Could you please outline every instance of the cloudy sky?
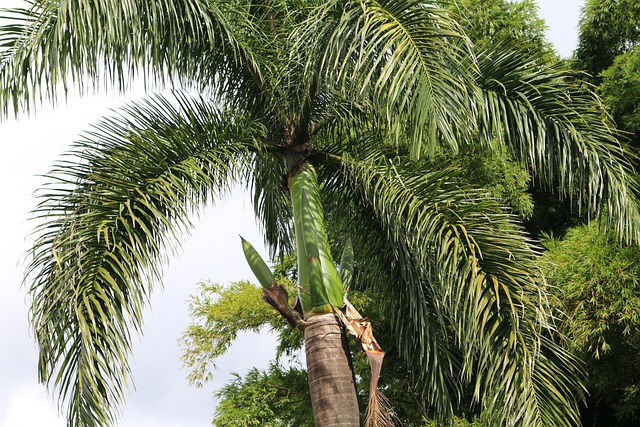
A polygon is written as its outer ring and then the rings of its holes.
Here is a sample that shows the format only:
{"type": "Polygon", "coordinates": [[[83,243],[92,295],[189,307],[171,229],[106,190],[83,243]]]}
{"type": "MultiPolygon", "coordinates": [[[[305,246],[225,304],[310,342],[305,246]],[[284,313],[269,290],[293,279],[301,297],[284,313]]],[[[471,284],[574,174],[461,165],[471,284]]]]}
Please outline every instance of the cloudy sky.
{"type": "MultiPolygon", "coordinates": [[[[177,340],[189,321],[185,300],[194,292],[199,281],[208,279],[221,283],[253,277],[244,262],[238,238],[238,233],[255,243],[262,242],[252,215],[251,205],[239,190],[208,210],[198,219],[193,233],[184,243],[182,250],[165,271],[164,290],[152,296],[152,309],[147,311],[143,337],[135,343],[132,363],[135,388],[131,392],[118,427],[209,427],[214,407],[212,392],[229,379],[229,372],[244,372],[252,366],[263,367],[273,352],[272,341],[268,336],[243,336],[224,359],[220,360],[216,378],[202,389],[190,388],[184,380],[186,373],[181,367],[177,340]]],[[[44,388],[37,383],[37,366],[36,351],[28,325],[26,290],[21,286],[24,254],[29,245],[28,211],[34,206],[33,192],[45,181],[37,175],[47,172],[54,161],[87,126],[128,100],[142,97],[143,93],[134,93],[126,98],[115,96],[105,96],[74,99],[54,110],[43,108],[34,116],[0,122],[0,142],[3,154],[0,158],[0,180],[4,201],[0,213],[0,427],[63,427],[65,422],[57,415],[56,407],[44,388]]],[[[579,15],[584,0],[537,0],[541,15],[549,25],[548,36],[562,56],[569,56],[575,48],[579,15]]],[[[19,5],[21,0],[0,0],[0,7],[19,5]]]]}

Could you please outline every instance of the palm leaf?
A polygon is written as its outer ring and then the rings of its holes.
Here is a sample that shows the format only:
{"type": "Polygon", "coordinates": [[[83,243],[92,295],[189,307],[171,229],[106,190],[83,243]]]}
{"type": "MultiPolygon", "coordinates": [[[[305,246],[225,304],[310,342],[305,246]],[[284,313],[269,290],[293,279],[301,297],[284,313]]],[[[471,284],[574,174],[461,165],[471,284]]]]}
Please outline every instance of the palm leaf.
{"type": "Polygon", "coordinates": [[[513,216],[502,210],[481,192],[461,190],[452,181],[452,171],[434,172],[416,165],[390,161],[377,154],[367,158],[343,157],[345,180],[352,192],[342,193],[335,187],[341,203],[352,200],[352,237],[358,240],[354,247],[365,248],[368,265],[383,266],[370,271],[371,284],[383,297],[401,353],[414,374],[414,383],[420,387],[438,414],[448,418],[470,384],[490,423],[522,426],[570,425],[578,419],[573,395],[579,388],[577,361],[549,337],[555,336],[554,319],[548,304],[543,280],[536,266],[537,252],[513,216]]]}
{"type": "Polygon", "coordinates": [[[350,99],[367,99],[375,108],[376,115],[386,121],[390,138],[395,144],[404,143],[407,134],[411,153],[414,158],[419,157],[423,144],[433,151],[436,141],[436,132],[455,148],[455,134],[468,128],[468,109],[472,104],[468,98],[474,94],[468,90],[473,75],[461,66],[463,57],[471,54],[464,42],[465,38],[453,19],[435,3],[412,1],[343,1],[335,0],[318,6],[295,34],[291,38],[303,47],[293,47],[308,52],[309,71],[315,73],[319,65],[326,86],[347,94],[350,99]],[[462,44],[453,41],[463,40],[462,44]]]}
{"type": "Polygon", "coordinates": [[[478,83],[484,100],[478,122],[481,136],[490,141],[495,138],[529,168],[538,183],[571,200],[583,216],[590,217],[605,211],[608,221],[626,241],[638,241],[640,237],[640,213],[638,209],[638,185],[634,177],[632,162],[634,154],[623,148],[613,125],[604,112],[598,98],[591,92],[578,84],[573,73],[561,62],[553,64],[543,63],[541,56],[506,48],[502,45],[484,49],[478,55],[479,74],[478,83]]]}
{"type": "Polygon", "coordinates": [[[292,222],[291,200],[286,188],[286,165],[270,153],[255,153],[253,164],[244,181],[250,183],[253,196],[253,204],[257,219],[261,222],[262,230],[267,244],[271,249],[272,257],[280,256],[292,253],[294,245],[291,226],[292,222]]]}
{"type": "Polygon", "coordinates": [[[101,122],[71,152],[72,160],[62,160],[52,172],[52,182],[40,195],[43,201],[34,213],[41,222],[26,275],[31,282],[32,322],[40,351],[39,370],[40,380],[53,386],[68,406],[67,412],[70,426],[89,426],[113,424],[119,407],[123,400],[129,377],[128,358],[131,348],[130,328],[139,332],[142,324],[142,311],[166,261],[166,250],[175,249],[179,237],[190,228],[189,218],[214,195],[224,192],[251,163],[252,154],[259,146],[256,141],[265,134],[260,124],[231,113],[220,113],[206,100],[191,100],[179,94],[173,103],[160,97],[127,107],[121,115],[101,122]]]}
{"type": "Polygon", "coordinates": [[[184,84],[205,87],[218,86],[227,90],[232,87],[235,93],[260,94],[265,86],[262,74],[268,63],[246,40],[245,33],[252,31],[255,22],[249,2],[206,2],[198,0],[158,1],[153,2],[96,0],[48,1],[30,0],[30,8],[5,10],[1,17],[10,23],[0,28],[0,44],[4,49],[0,55],[0,113],[6,115],[11,105],[15,112],[30,109],[35,102],[47,99],[55,101],[59,89],[67,90],[70,80],[83,92],[87,91],[85,85],[87,81],[96,89],[102,83],[124,89],[133,78],[142,78],[146,82],[164,83],[179,78],[184,84]]]}

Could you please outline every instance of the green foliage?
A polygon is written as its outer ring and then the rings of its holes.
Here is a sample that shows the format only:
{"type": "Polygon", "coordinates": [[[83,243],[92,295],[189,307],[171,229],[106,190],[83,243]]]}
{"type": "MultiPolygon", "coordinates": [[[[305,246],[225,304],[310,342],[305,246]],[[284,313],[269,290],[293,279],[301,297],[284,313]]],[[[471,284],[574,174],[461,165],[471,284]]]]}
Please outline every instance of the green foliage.
{"type": "Polygon", "coordinates": [[[625,336],[640,329],[640,248],[634,245],[621,247],[613,236],[594,223],[569,230],[564,240],[548,239],[544,242],[547,249],[545,255],[547,278],[559,291],[555,294],[562,301],[567,310],[567,321],[570,321],[573,345],[588,351],[596,359],[606,352],[609,346],[606,333],[614,324],[625,336]]]}
{"type": "Polygon", "coordinates": [[[525,168],[518,162],[510,161],[502,154],[472,146],[464,148],[459,155],[444,161],[460,168],[461,172],[460,180],[466,184],[485,189],[489,192],[491,196],[508,206],[524,220],[530,219],[533,213],[534,206],[532,198],[528,191],[531,177],[525,168]]]}
{"type": "Polygon", "coordinates": [[[587,0],[583,9],[579,29],[579,46],[575,53],[579,67],[592,75],[597,82],[600,73],[612,65],[616,57],[626,52],[634,46],[640,44],[640,28],[637,24],[640,20],[640,3],[636,0],[587,0]]]}
{"type": "Polygon", "coordinates": [[[527,219],[531,217],[533,209],[533,204],[530,195],[527,193],[528,185],[531,179],[529,173],[517,163],[498,158],[494,158],[476,153],[462,160],[466,163],[468,174],[467,179],[471,182],[476,183],[482,187],[486,188],[498,199],[513,207],[514,211],[520,215],[523,219],[527,219]]]}
{"type": "Polygon", "coordinates": [[[454,8],[462,17],[462,23],[466,33],[473,42],[483,44],[488,43],[499,44],[505,47],[517,45],[521,48],[533,51],[551,51],[552,47],[545,37],[546,26],[543,19],[538,16],[536,3],[532,0],[511,1],[499,0],[463,0],[455,2],[454,8]]]}
{"type": "Polygon", "coordinates": [[[279,327],[286,322],[268,305],[261,300],[261,289],[248,282],[235,282],[228,286],[223,286],[203,281],[200,285],[200,294],[190,297],[189,308],[194,323],[188,327],[181,338],[182,356],[184,363],[189,369],[189,381],[200,386],[212,377],[211,368],[216,359],[226,353],[235,340],[239,332],[247,331],[258,332],[266,326],[279,327]]]}
{"type": "Polygon", "coordinates": [[[620,128],[632,133],[635,147],[640,149],[640,45],[616,57],[612,65],[601,73],[602,82],[598,89],[605,104],[620,128]]]}
{"type": "Polygon", "coordinates": [[[533,213],[533,202],[531,196],[527,191],[531,178],[529,173],[521,166],[517,163],[498,158],[493,158],[476,154],[476,158],[467,159],[472,162],[469,170],[472,175],[469,176],[470,181],[488,189],[493,196],[507,205],[511,206],[515,212],[524,220],[530,219],[533,213]]]}
{"type": "Polygon", "coordinates": [[[243,378],[236,374],[233,380],[229,382],[216,393],[216,397],[219,399],[212,424],[215,426],[228,427],[312,427],[314,423],[311,411],[311,401],[307,381],[306,371],[294,368],[284,369],[272,363],[266,371],[252,369],[243,378]]]}
{"type": "MultiPolygon", "coordinates": [[[[278,333],[278,352],[276,361],[272,361],[266,371],[252,369],[243,377],[238,375],[215,393],[218,400],[213,424],[217,426],[312,426],[313,422],[306,371],[294,368],[284,369],[279,362],[283,354],[292,357],[302,346],[303,334],[297,329],[291,328],[275,310],[261,299],[261,289],[248,282],[238,282],[225,286],[202,282],[198,294],[190,298],[189,308],[193,323],[184,332],[181,342],[183,362],[189,370],[189,380],[201,386],[212,377],[211,367],[215,367],[216,359],[225,354],[240,332],[261,332],[267,327],[278,333]]],[[[290,270],[293,258],[287,257],[274,269],[278,284],[283,284],[290,290],[295,288],[294,281],[286,278],[282,273],[290,270]]]]}
{"type": "MultiPolygon", "coordinates": [[[[593,94],[579,85],[565,66],[520,42],[527,32],[512,43],[470,43],[461,26],[441,4],[408,0],[354,1],[151,0],[33,1],[33,8],[5,12],[15,19],[0,31],[0,116],[30,107],[68,87],[100,84],[123,89],[129,77],[141,77],[150,82],[180,82],[212,97],[193,99],[184,93],[133,104],[91,130],[57,166],[35,212],[41,225],[26,272],[33,300],[32,321],[40,352],[40,376],[66,404],[70,427],[114,424],[128,382],[131,326],[139,329],[153,279],[160,280],[166,254],[191,226],[189,218],[234,184],[246,184],[252,189],[257,213],[274,256],[292,248],[291,212],[281,178],[304,162],[315,164],[327,218],[343,218],[354,244],[354,261],[386,307],[395,347],[428,409],[446,419],[469,394],[497,422],[529,426],[568,425],[575,416],[572,393],[578,381],[572,358],[550,338],[556,320],[545,300],[535,265],[537,252],[516,219],[483,192],[462,185],[452,170],[427,167],[420,159],[440,151],[457,153],[461,147],[479,144],[507,153],[530,173],[536,186],[543,186],[575,202],[587,217],[604,213],[626,241],[640,241],[640,213],[630,166],[593,94]]],[[[222,350],[237,329],[269,323],[258,316],[251,325],[237,325],[217,336],[222,350]]],[[[196,360],[195,382],[206,378],[206,368],[196,360]]]]}
{"type": "Polygon", "coordinates": [[[591,224],[570,229],[564,240],[549,238],[544,242],[547,249],[543,264],[549,281],[555,288],[554,297],[559,307],[566,312],[562,327],[575,351],[581,354],[588,366],[590,399],[596,411],[614,413],[614,420],[597,425],[623,425],[640,420],[640,374],[638,370],[638,355],[640,351],[640,247],[634,245],[622,247],[613,235],[595,223],[591,224]]]}
{"type": "MultiPolygon", "coordinates": [[[[469,420],[463,417],[454,417],[452,425],[449,427],[484,427],[488,425],[482,423],[479,419],[475,418],[469,420]]],[[[443,427],[443,425],[434,420],[425,420],[425,424],[421,427],[443,427]]]]}

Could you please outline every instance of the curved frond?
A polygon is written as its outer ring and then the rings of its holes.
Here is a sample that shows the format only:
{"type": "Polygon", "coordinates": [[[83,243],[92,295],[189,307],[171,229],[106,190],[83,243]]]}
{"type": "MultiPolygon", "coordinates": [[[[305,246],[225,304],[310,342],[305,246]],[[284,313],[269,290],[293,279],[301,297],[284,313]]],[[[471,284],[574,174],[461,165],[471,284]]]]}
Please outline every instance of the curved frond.
{"type": "Polygon", "coordinates": [[[85,92],[86,81],[95,86],[101,83],[108,87],[114,85],[122,90],[135,77],[154,82],[163,82],[167,79],[180,78],[184,83],[202,87],[211,86],[222,76],[233,79],[234,85],[225,84],[225,79],[217,82],[228,90],[259,93],[264,85],[262,70],[266,62],[247,41],[245,34],[254,30],[254,18],[249,4],[242,2],[187,0],[134,1],[88,0],[53,1],[30,0],[31,8],[4,10],[2,18],[9,22],[0,29],[0,47],[0,115],[7,115],[10,105],[15,112],[30,109],[34,103],[47,98],[55,102],[57,92],[62,89],[66,91],[70,83],[85,92]],[[242,83],[250,85],[252,90],[242,88],[242,83]]]}
{"type": "Polygon", "coordinates": [[[262,223],[262,229],[267,246],[271,248],[271,256],[275,257],[291,253],[294,247],[294,242],[291,225],[293,220],[290,197],[286,187],[286,166],[282,161],[270,154],[256,153],[250,173],[245,179],[252,185],[253,203],[256,216],[262,223]]]}
{"type": "Polygon", "coordinates": [[[70,426],[101,426],[113,424],[129,380],[128,360],[131,344],[130,330],[141,330],[143,308],[166,260],[166,251],[175,248],[179,238],[190,226],[189,218],[213,196],[227,190],[251,164],[253,151],[259,149],[264,132],[260,124],[238,115],[218,111],[206,100],[191,100],[183,95],[177,95],[175,102],[159,97],[129,106],[119,116],[99,122],[84,140],[75,144],[70,160],[61,160],[51,174],[52,182],[38,195],[43,200],[34,213],[41,224],[37,230],[26,279],[30,286],[32,302],[31,319],[40,353],[39,379],[53,387],[68,406],[66,410],[70,426]]]}
{"type": "Polygon", "coordinates": [[[570,426],[577,418],[574,395],[579,389],[577,361],[550,337],[556,337],[553,315],[547,302],[544,281],[536,266],[537,252],[517,221],[481,192],[461,190],[452,180],[452,171],[431,171],[417,164],[403,163],[375,154],[368,158],[343,157],[345,186],[354,190],[347,192],[335,189],[332,193],[342,201],[352,200],[350,215],[354,247],[365,251],[370,283],[383,297],[401,353],[414,375],[414,380],[440,416],[448,417],[469,388],[493,425],[526,426],[570,426]]]}
{"type": "Polygon", "coordinates": [[[528,167],[537,181],[571,200],[584,216],[591,217],[604,211],[609,221],[623,239],[630,241],[640,241],[640,217],[637,182],[634,177],[632,161],[636,156],[619,143],[620,136],[606,115],[596,95],[578,84],[573,73],[561,62],[543,64],[539,56],[498,47],[487,48],[478,54],[480,73],[478,82],[484,101],[479,117],[480,135],[489,141],[495,138],[528,167]]]}
{"type": "Polygon", "coordinates": [[[348,94],[353,99],[363,98],[370,100],[378,117],[385,121],[392,141],[404,144],[408,135],[410,151],[414,158],[419,157],[424,144],[431,150],[435,147],[437,133],[455,148],[455,135],[469,128],[468,111],[473,104],[468,97],[475,95],[469,88],[473,81],[472,73],[461,66],[463,57],[472,55],[463,34],[453,19],[435,3],[408,0],[398,1],[335,1],[318,6],[292,39],[303,46],[304,52],[313,52],[308,66],[315,72],[317,66],[321,65],[321,75],[327,86],[348,94]]]}

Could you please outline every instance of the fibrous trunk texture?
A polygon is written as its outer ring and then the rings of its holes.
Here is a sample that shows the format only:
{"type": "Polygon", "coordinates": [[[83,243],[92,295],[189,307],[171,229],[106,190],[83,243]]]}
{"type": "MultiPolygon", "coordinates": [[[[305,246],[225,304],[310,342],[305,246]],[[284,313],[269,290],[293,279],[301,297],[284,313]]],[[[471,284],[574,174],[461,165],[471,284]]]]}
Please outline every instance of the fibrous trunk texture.
{"type": "Polygon", "coordinates": [[[349,426],[358,427],[360,422],[358,405],[352,365],[347,343],[345,331],[334,314],[313,315],[308,319],[305,328],[305,343],[308,377],[314,417],[316,427],[349,426]]]}

